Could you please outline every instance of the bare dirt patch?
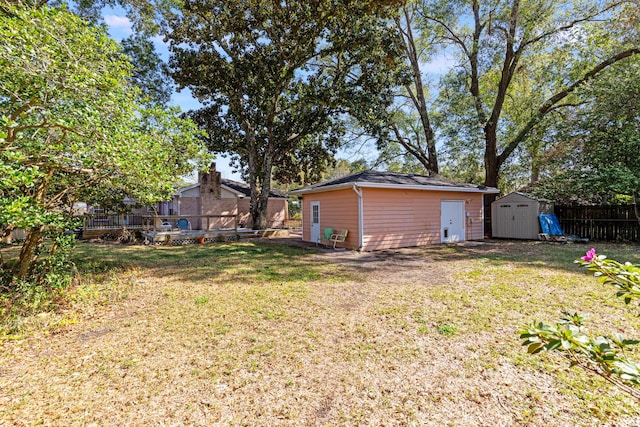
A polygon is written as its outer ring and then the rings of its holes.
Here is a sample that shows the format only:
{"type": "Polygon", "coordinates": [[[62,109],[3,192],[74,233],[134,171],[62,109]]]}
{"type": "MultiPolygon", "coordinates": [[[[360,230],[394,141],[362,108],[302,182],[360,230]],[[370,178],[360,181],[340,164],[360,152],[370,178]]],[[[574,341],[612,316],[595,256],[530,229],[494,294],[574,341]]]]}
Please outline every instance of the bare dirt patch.
{"type": "MultiPolygon", "coordinates": [[[[635,402],[606,384],[567,367],[565,362],[553,356],[530,357],[520,347],[516,329],[537,315],[553,321],[561,308],[573,303],[595,314],[601,300],[611,303],[610,290],[602,290],[567,261],[583,253],[583,248],[533,243],[494,242],[406,249],[371,253],[319,249],[295,241],[299,252],[287,252],[276,239],[266,242],[228,244],[213,253],[211,247],[125,249],[149,264],[139,270],[135,288],[121,301],[81,314],[78,323],[53,333],[44,331],[16,341],[6,341],[0,348],[0,425],[67,425],[374,426],[520,426],[631,425],[640,421],[635,402]]],[[[607,318],[594,326],[605,326],[623,315],[629,336],[640,336],[640,321],[614,302],[607,318]]],[[[633,247],[622,250],[626,254],[638,253],[633,247]]]]}

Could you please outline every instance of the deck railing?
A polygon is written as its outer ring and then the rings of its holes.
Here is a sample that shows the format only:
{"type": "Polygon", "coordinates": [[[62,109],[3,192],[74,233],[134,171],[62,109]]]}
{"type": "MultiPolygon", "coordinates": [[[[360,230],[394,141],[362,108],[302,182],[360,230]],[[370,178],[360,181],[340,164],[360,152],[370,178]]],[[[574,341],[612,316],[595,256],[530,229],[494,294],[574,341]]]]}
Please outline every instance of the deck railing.
{"type": "Polygon", "coordinates": [[[103,229],[105,230],[120,229],[125,226],[128,229],[142,229],[144,222],[144,216],[137,214],[86,214],[81,217],[83,221],[83,230],[98,230],[103,229]]]}
{"type": "MultiPolygon", "coordinates": [[[[238,215],[165,215],[143,214],[117,214],[107,213],[105,214],[86,214],[80,217],[83,222],[82,230],[118,230],[124,228],[131,230],[140,230],[149,232],[166,231],[176,231],[180,229],[178,222],[181,219],[188,221],[191,230],[211,231],[216,230],[237,230],[243,226],[238,215]]],[[[301,229],[301,219],[288,219],[270,224],[270,228],[291,229],[301,229]]]]}
{"type": "Polygon", "coordinates": [[[283,222],[283,227],[281,228],[288,229],[298,230],[302,228],[302,220],[300,219],[288,219],[283,222]]]}
{"type": "Polygon", "coordinates": [[[238,215],[146,215],[143,218],[142,230],[147,231],[174,231],[182,229],[199,230],[207,231],[216,230],[237,230],[239,224],[238,215]]]}

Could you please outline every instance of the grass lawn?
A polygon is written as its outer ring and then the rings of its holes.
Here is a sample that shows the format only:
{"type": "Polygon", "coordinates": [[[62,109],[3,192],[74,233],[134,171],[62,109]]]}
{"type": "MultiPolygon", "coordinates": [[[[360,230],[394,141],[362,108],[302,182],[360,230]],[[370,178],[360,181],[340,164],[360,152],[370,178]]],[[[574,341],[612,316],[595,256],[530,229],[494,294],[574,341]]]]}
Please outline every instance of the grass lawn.
{"type": "MultiPolygon", "coordinates": [[[[0,425],[29,425],[384,426],[625,426],[640,424],[640,405],[602,380],[584,373],[555,354],[527,355],[518,338],[517,330],[533,319],[553,321],[564,311],[588,313],[590,330],[600,333],[620,332],[630,337],[640,337],[639,310],[615,299],[613,289],[600,285],[571,262],[591,246],[534,242],[493,242],[417,248],[361,254],[291,246],[270,242],[244,242],[162,247],[79,244],[74,259],[81,273],[79,284],[66,296],[71,300],[57,310],[24,319],[3,319],[4,335],[0,335],[0,425]]],[[[639,246],[596,244],[598,252],[621,261],[640,262],[639,246]]],[[[3,249],[5,260],[12,250],[3,249]]]]}

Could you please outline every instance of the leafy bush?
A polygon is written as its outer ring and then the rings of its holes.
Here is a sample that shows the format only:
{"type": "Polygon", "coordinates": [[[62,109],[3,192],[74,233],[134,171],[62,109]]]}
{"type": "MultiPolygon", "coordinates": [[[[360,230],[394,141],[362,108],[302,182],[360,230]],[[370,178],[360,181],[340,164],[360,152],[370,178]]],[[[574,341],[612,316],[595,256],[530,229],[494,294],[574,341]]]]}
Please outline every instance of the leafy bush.
{"type": "Polygon", "coordinates": [[[40,253],[45,251],[45,246],[39,246],[36,251],[35,258],[28,275],[23,279],[16,278],[13,274],[11,263],[4,264],[0,269],[0,334],[9,334],[17,332],[20,328],[21,319],[34,314],[55,310],[60,304],[64,304],[64,292],[72,283],[77,274],[76,265],[69,259],[71,250],[75,245],[75,235],[59,234],[50,236],[50,243],[47,253],[40,253]]]}
{"type": "MultiPolygon", "coordinates": [[[[579,366],[602,377],[631,395],[640,400],[640,365],[631,359],[627,353],[628,347],[640,343],[640,340],[628,339],[617,333],[612,336],[587,336],[584,324],[585,316],[576,313],[572,314],[563,311],[563,317],[552,325],[535,321],[521,331],[520,337],[524,339],[523,346],[527,346],[527,351],[533,355],[543,350],[560,352],[570,360],[571,366],[579,366]]],[[[598,279],[601,284],[611,285],[617,289],[616,296],[623,299],[627,305],[636,300],[640,301],[640,266],[627,263],[622,264],[614,260],[607,259],[605,255],[598,255],[593,247],[586,254],[575,262],[583,266],[598,279]]]]}

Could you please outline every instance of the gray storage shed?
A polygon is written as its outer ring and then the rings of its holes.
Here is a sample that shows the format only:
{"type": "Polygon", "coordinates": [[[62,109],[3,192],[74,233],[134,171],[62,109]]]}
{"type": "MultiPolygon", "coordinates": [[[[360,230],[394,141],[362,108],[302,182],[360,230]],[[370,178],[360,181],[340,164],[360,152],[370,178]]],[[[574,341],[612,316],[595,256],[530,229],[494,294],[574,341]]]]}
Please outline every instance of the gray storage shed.
{"type": "Polygon", "coordinates": [[[518,192],[512,192],[494,201],[491,206],[492,220],[492,227],[493,237],[499,238],[526,239],[537,240],[540,229],[538,215],[545,213],[553,213],[553,203],[543,199],[537,199],[524,193],[518,192]]]}

